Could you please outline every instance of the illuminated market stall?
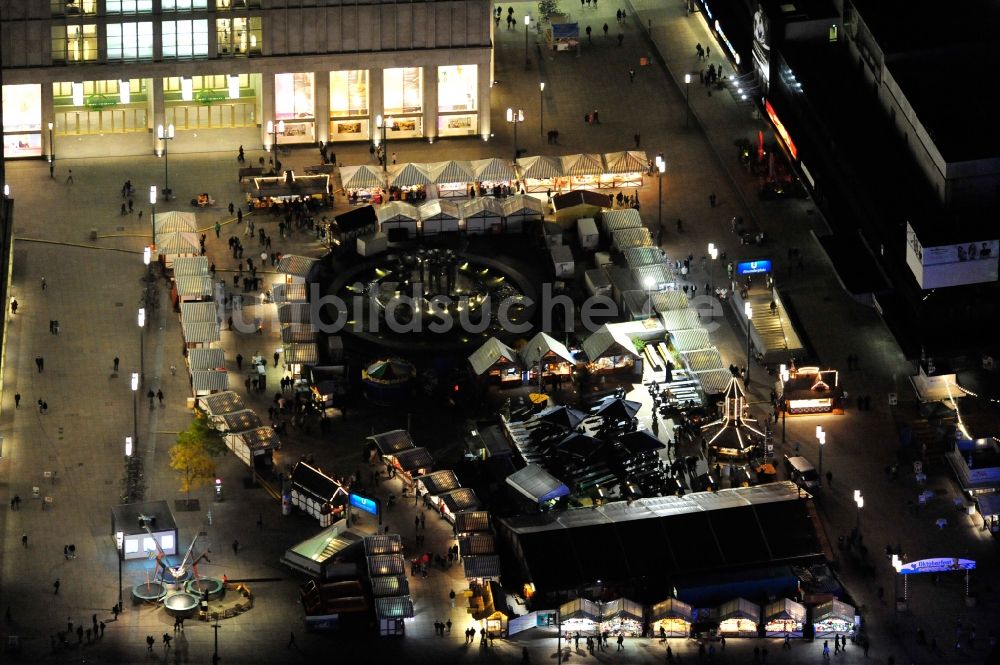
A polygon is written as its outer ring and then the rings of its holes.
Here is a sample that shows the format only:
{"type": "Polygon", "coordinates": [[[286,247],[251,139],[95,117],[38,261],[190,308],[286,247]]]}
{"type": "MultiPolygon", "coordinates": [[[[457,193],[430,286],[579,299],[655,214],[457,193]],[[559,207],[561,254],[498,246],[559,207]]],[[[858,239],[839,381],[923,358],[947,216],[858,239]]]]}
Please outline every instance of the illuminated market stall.
{"type": "Polygon", "coordinates": [[[693,614],[691,606],[675,598],[669,598],[653,606],[651,610],[651,628],[653,637],[687,637],[690,633],[693,620],[693,614]]]}
{"type": "Polygon", "coordinates": [[[606,153],[603,156],[605,167],[604,173],[601,177],[601,186],[609,188],[638,187],[643,186],[643,176],[649,168],[649,160],[644,151],[623,151],[622,152],[606,153]]]}
{"type": "Polygon", "coordinates": [[[790,599],[782,598],[765,605],[763,614],[764,628],[766,637],[802,637],[803,626],[806,622],[807,612],[806,607],[790,599]]]}
{"type": "Polygon", "coordinates": [[[605,171],[603,162],[600,154],[574,154],[560,157],[561,169],[565,177],[560,183],[559,189],[589,190],[602,188],[601,179],[605,171]]]}
{"type": "Polygon", "coordinates": [[[427,449],[422,447],[415,447],[386,456],[389,462],[399,473],[407,484],[413,484],[413,477],[425,475],[431,471],[435,460],[427,449]]]}
{"type": "Polygon", "coordinates": [[[600,609],[596,603],[584,598],[576,598],[561,605],[559,609],[559,621],[561,630],[568,635],[577,632],[591,636],[598,627],[601,615],[600,609]]]}
{"type": "Polygon", "coordinates": [[[535,509],[553,506],[559,497],[568,496],[570,491],[566,485],[550,474],[541,466],[537,464],[528,464],[523,468],[506,477],[506,483],[522,496],[526,498],[535,509]]]}
{"type": "Polygon", "coordinates": [[[811,607],[811,621],[813,625],[815,637],[819,639],[832,637],[838,635],[850,637],[854,635],[855,625],[855,608],[836,599],[832,599],[824,603],[811,607]]]}
{"type": "Polygon", "coordinates": [[[627,599],[621,598],[603,604],[599,627],[602,633],[606,631],[612,635],[623,635],[627,637],[641,636],[643,632],[643,608],[640,604],[627,599]]]}
{"type": "Polygon", "coordinates": [[[445,518],[448,522],[454,524],[456,514],[467,511],[473,510],[477,510],[481,507],[481,503],[473,490],[469,488],[459,488],[445,492],[437,496],[437,503],[435,507],[441,517],[445,518]]]}
{"type": "Polygon", "coordinates": [[[758,624],[760,620],[760,607],[754,603],[742,598],[737,598],[725,603],[718,608],[719,634],[728,637],[756,637],[758,633],[758,624]]]}
{"type": "Polygon", "coordinates": [[[461,215],[458,205],[449,201],[438,199],[434,199],[421,204],[417,211],[420,217],[421,235],[428,236],[443,233],[454,233],[459,231],[461,215]]]}
{"type": "Polygon", "coordinates": [[[462,486],[453,470],[440,470],[414,478],[418,494],[424,498],[425,505],[432,507],[436,506],[438,497],[443,494],[459,488],[462,486]]]}
{"type": "Polygon", "coordinates": [[[620,230],[632,228],[642,228],[643,226],[641,217],[638,211],[633,208],[621,208],[617,209],[608,209],[601,211],[601,225],[605,236],[612,237],[615,232],[620,230]]]}
{"type": "Polygon", "coordinates": [[[605,324],[583,342],[583,349],[588,359],[587,369],[594,375],[614,373],[622,371],[631,371],[640,355],[632,339],[615,324],[605,324]]]}
{"type": "Polygon", "coordinates": [[[612,235],[612,244],[614,249],[620,253],[628,249],[638,247],[647,247],[653,245],[651,234],[647,228],[630,228],[614,232],[612,235]]]}
{"type": "Polygon", "coordinates": [[[345,516],[348,493],[340,483],[326,475],[319,469],[300,461],[295,465],[290,478],[290,496],[291,504],[319,521],[321,526],[328,527],[345,516]]]}
{"type": "Polygon", "coordinates": [[[433,184],[429,175],[424,169],[423,165],[411,163],[390,166],[388,180],[390,200],[407,202],[418,204],[427,198],[427,187],[433,184]]]}
{"type": "Polygon", "coordinates": [[[385,176],[378,168],[368,165],[345,167],[340,170],[342,182],[348,201],[351,205],[382,204],[387,184],[385,176]]]}
{"type": "Polygon", "coordinates": [[[510,163],[497,158],[487,158],[489,159],[473,160],[470,164],[478,196],[492,196],[499,198],[504,187],[509,188],[513,187],[516,183],[517,178],[514,169],[510,163]]]}
{"type": "Polygon", "coordinates": [[[552,196],[551,203],[556,220],[565,228],[581,218],[593,218],[601,211],[612,206],[613,202],[610,196],[595,191],[583,189],[575,189],[568,192],[552,196]]]}
{"type": "Polygon", "coordinates": [[[154,230],[156,235],[179,232],[180,233],[197,233],[197,227],[196,216],[194,212],[173,211],[165,211],[157,214],[153,217],[154,221],[154,230]]]}
{"type": "Polygon", "coordinates": [[[495,197],[489,196],[487,197],[480,197],[464,202],[459,208],[465,232],[471,235],[500,233],[503,228],[503,206],[495,197]]]}
{"type": "Polygon", "coordinates": [[[564,175],[559,157],[539,156],[518,158],[517,163],[520,174],[520,178],[524,183],[525,191],[529,193],[543,193],[549,190],[558,190],[559,184],[564,175]]]}
{"type": "Polygon", "coordinates": [[[474,181],[473,169],[470,162],[462,160],[452,160],[450,161],[424,164],[422,170],[427,173],[436,189],[437,198],[462,198],[469,195],[470,184],[474,181]]]}
{"type": "Polygon", "coordinates": [[[529,372],[529,382],[538,382],[539,370],[543,380],[548,382],[561,381],[571,382],[573,374],[577,361],[567,347],[562,343],[543,332],[539,332],[521,349],[521,358],[523,365],[529,372]]]}
{"type": "Polygon", "coordinates": [[[836,410],[842,412],[843,388],[839,384],[839,372],[835,370],[822,370],[818,367],[806,367],[798,368],[794,366],[781,372],[776,387],[780,403],[788,415],[832,412],[836,410]]]}
{"type": "Polygon", "coordinates": [[[286,171],[284,175],[272,177],[253,177],[250,195],[254,208],[264,208],[290,201],[295,201],[309,199],[324,201],[328,194],[329,176],[325,174],[297,176],[293,171],[286,171]]]}
{"type": "Polygon", "coordinates": [[[468,358],[473,375],[491,383],[497,383],[502,387],[510,387],[522,385],[522,366],[519,356],[515,351],[495,337],[491,337],[468,358]]]}

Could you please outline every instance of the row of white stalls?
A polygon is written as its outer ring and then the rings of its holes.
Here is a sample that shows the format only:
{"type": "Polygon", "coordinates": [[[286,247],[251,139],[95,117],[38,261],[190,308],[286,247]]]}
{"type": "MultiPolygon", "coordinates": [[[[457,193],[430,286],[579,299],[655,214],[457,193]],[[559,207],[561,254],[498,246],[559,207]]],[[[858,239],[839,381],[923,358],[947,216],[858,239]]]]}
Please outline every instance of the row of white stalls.
{"type": "Polygon", "coordinates": [[[197,397],[197,407],[208,419],[210,424],[222,434],[226,446],[251,469],[269,468],[273,463],[272,456],[274,450],[280,448],[280,441],[277,434],[270,425],[265,425],[253,410],[247,408],[241,397],[235,392],[226,390],[197,397]]]}
{"type": "Polygon", "coordinates": [[[287,372],[295,379],[300,378],[304,366],[314,366],[319,362],[316,338],[316,328],[311,318],[307,289],[308,281],[319,261],[313,258],[290,254],[284,256],[277,262],[276,271],[280,277],[271,285],[272,297],[280,329],[281,345],[280,352],[287,372]]]}
{"type": "Polygon", "coordinates": [[[577,361],[567,347],[544,332],[537,334],[517,351],[513,349],[495,337],[490,338],[468,358],[469,364],[475,376],[486,383],[497,384],[503,387],[514,387],[526,382],[537,382],[540,372],[544,381],[552,382],[561,379],[570,381],[577,361]]]}
{"type": "Polygon", "coordinates": [[[195,257],[201,255],[196,216],[194,212],[172,211],[167,211],[152,215],[152,222],[154,234],[154,243],[153,252],[166,267],[172,267],[175,259],[179,257],[195,257]]]}
{"type": "Polygon", "coordinates": [[[618,189],[630,187],[637,188],[643,185],[643,175],[649,171],[649,159],[643,151],[622,151],[602,154],[589,153],[560,156],[530,156],[517,159],[518,175],[527,193],[560,192],[575,190],[618,189]]]}
{"type": "Polygon", "coordinates": [[[519,194],[500,199],[492,197],[479,197],[460,203],[439,199],[433,199],[418,205],[404,201],[392,201],[376,208],[379,230],[393,240],[460,232],[472,235],[522,232],[525,222],[541,221],[545,214],[545,206],[538,198],[519,194]]]}
{"type": "MultiPolygon", "coordinates": [[[[835,599],[809,608],[793,600],[784,598],[773,601],[762,607],[743,598],[733,599],[715,608],[697,609],[676,598],[669,598],[649,608],[650,637],[690,637],[695,624],[715,624],[717,635],[728,637],[780,637],[801,638],[809,622],[816,638],[828,638],[834,635],[853,637],[857,624],[854,607],[835,599]]],[[[606,631],[613,635],[642,636],[646,614],[644,606],[626,599],[600,603],[577,597],[559,608],[559,625],[565,633],[589,635],[606,631]]]]}

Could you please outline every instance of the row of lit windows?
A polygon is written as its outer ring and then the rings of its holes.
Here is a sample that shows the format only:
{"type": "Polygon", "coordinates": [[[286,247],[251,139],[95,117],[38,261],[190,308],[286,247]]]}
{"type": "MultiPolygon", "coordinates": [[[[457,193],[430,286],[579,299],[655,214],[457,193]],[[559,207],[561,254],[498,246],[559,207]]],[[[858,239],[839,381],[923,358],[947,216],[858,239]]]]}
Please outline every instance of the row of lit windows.
{"type": "MultiPolygon", "coordinates": [[[[207,10],[211,8],[222,10],[256,8],[260,8],[260,0],[161,0],[162,11],[188,11],[207,10]]],[[[80,15],[93,15],[99,12],[98,0],[51,0],[51,11],[53,16],[80,15]]],[[[151,13],[153,9],[153,0],[104,0],[104,13],[112,14],[151,13]]]]}
{"type": "MultiPolygon", "coordinates": [[[[162,58],[208,57],[209,48],[208,20],[204,19],[161,21],[162,58]]],[[[108,24],[106,30],[107,59],[111,61],[126,60],[151,60],[153,56],[153,22],[130,22],[108,24]]],[[[96,24],[54,26],[51,30],[51,48],[53,62],[85,62],[98,60],[98,33],[96,24]]],[[[258,17],[216,19],[217,54],[223,56],[259,53],[262,40],[262,19],[258,17]]]]}

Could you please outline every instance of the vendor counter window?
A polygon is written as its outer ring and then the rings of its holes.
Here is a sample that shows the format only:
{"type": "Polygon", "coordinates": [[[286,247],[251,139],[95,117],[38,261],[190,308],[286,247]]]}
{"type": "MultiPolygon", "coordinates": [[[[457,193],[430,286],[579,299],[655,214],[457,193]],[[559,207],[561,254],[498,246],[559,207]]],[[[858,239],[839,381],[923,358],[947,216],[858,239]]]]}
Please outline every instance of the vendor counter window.
{"type": "Polygon", "coordinates": [[[385,69],[383,72],[384,93],[383,98],[383,116],[396,116],[402,114],[420,114],[423,110],[423,69],[418,67],[385,69]]]}
{"type": "MultiPolygon", "coordinates": [[[[51,0],[50,6],[52,16],[63,16],[92,15],[97,13],[97,0],[51,0]]],[[[109,5],[113,0],[108,0],[109,5]]],[[[152,0],[147,0],[151,3],[152,0]]]]}
{"type": "Polygon", "coordinates": [[[85,24],[81,25],[55,26],[51,27],[51,40],[52,62],[61,63],[94,61],[98,60],[98,49],[97,28],[96,24],[85,24]]]}
{"type": "Polygon", "coordinates": [[[130,22],[128,23],[108,23],[107,28],[107,57],[109,61],[132,60],[153,60],[153,22],[130,22]]]}
{"type": "Polygon", "coordinates": [[[226,18],[216,19],[217,54],[221,57],[247,55],[257,55],[261,54],[262,34],[262,19],[258,17],[241,17],[239,18],[226,18]]]}
{"type": "Polygon", "coordinates": [[[162,37],[162,57],[167,58],[177,58],[208,57],[208,20],[179,20],[177,21],[163,21],[161,25],[162,37]]]}

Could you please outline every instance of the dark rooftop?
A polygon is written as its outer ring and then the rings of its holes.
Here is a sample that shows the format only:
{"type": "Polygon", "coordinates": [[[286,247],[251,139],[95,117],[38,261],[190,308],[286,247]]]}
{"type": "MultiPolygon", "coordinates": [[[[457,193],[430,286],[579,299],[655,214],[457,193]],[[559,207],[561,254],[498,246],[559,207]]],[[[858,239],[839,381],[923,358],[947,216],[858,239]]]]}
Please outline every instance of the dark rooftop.
{"type": "MultiPolygon", "coordinates": [[[[995,43],[998,39],[996,28],[1000,23],[1000,4],[994,0],[951,0],[945,5],[933,0],[850,0],[885,54],[946,49],[988,43],[995,43]]],[[[970,64],[968,57],[956,52],[950,64],[957,70],[965,68],[989,71],[970,64]]]]}
{"type": "Polygon", "coordinates": [[[830,0],[761,0],[760,4],[764,7],[768,15],[773,18],[778,17],[789,23],[797,21],[837,17],[838,15],[836,8],[830,0]]]}

